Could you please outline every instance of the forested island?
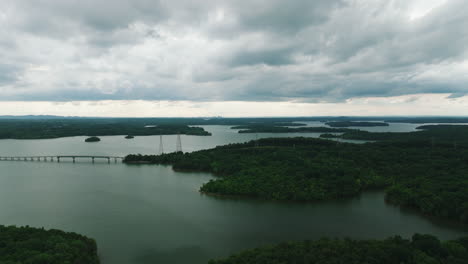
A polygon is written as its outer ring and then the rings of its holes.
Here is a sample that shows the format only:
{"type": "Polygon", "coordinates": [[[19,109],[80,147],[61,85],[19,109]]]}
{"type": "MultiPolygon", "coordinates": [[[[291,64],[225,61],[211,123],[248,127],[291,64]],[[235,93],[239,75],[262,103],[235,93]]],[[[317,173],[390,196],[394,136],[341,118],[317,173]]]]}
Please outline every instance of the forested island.
{"type": "Polygon", "coordinates": [[[86,138],[85,141],[86,142],[98,142],[102,140],[98,137],[93,136],[93,137],[86,138]]]}
{"type": "Polygon", "coordinates": [[[413,208],[425,214],[461,222],[468,224],[468,149],[464,143],[468,135],[451,127],[447,130],[441,129],[438,133],[445,136],[450,142],[433,144],[430,136],[415,140],[404,141],[408,133],[394,133],[403,135],[400,140],[359,144],[341,143],[322,139],[304,138],[271,138],[239,144],[233,144],[191,153],[172,153],[156,156],[128,155],[123,162],[130,163],[146,162],[156,164],[172,164],[175,170],[212,172],[220,177],[203,185],[200,189],[202,193],[229,196],[239,196],[273,200],[296,201],[317,201],[355,196],[363,191],[373,189],[385,189],[387,201],[394,204],[413,208]],[[454,146],[451,142],[456,139],[460,144],[454,146]]]}
{"type": "Polygon", "coordinates": [[[348,121],[333,121],[331,122],[326,122],[325,124],[331,127],[372,127],[385,126],[389,126],[389,124],[384,122],[368,122],[348,121]]]}
{"type": "Polygon", "coordinates": [[[0,226],[0,263],[5,264],[63,264],[67,263],[72,264],[99,264],[96,242],[94,240],[78,234],[65,232],[58,230],[47,230],[29,227],[0,226]]]}
{"type": "Polygon", "coordinates": [[[440,263],[449,264],[463,264],[468,263],[468,237],[442,242],[434,236],[428,235],[414,234],[411,240],[405,239],[398,236],[388,238],[384,240],[322,239],[314,241],[309,241],[282,243],[272,246],[268,246],[244,251],[221,260],[211,260],[208,264],[271,264],[275,263],[288,264],[380,264],[436,264],[440,263]]]}
{"type": "Polygon", "coordinates": [[[166,135],[181,134],[203,136],[212,135],[200,127],[194,127],[182,124],[160,124],[150,123],[146,120],[132,119],[128,120],[122,119],[75,119],[17,120],[0,119],[0,139],[39,139],[54,138],[76,136],[100,136],[123,135],[143,136],[150,135],[166,135]]]}

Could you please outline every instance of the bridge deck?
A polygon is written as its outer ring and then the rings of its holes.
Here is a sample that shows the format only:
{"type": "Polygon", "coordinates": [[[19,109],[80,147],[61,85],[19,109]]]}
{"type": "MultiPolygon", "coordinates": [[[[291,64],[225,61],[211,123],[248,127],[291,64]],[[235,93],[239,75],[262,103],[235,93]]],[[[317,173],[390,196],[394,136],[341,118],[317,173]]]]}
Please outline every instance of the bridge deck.
{"type": "Polygon", "coordinates": [[[43,155],[39,156],[0,156],[0,161],[35,161],[33,160],[40,161],[49,161],[47,160],[54,161],[55,158],[59,163],[61,159],[71,159],[74,163],[76,159],[83,159],[81,158],[91,159],[94,164],[94,159],[107,159],[107,160],[109,164],[111,159],[113,159],[116,163],[118,159],[123,160],[124,158],[125,157],[114,156],[92,155],[43,155]]]}

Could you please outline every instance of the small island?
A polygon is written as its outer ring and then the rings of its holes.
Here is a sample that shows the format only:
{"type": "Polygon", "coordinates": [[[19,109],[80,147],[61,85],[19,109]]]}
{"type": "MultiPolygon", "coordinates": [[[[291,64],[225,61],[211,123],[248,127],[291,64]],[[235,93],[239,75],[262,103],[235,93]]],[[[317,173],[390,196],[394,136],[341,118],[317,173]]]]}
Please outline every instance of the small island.
{"type": "Polygon", "coordinates": [[[334,121],[330,122],[326,122],[325,124],[331,127],[337,127],[341,128],[348,127],[374,127],[385,126],[389,126],[389,124],[384,122],[366,122],[348,121],[334,121]]]}
{"type": "Polygon", "coordinates": [[[86,139],[85,138],[85,142],[97,142],[101,141],[99,137],[93,136],[94,137],[90,137],[86,139]]]}
{"type": "Polygon", "coordinates": [[[125,135],[125,139],[132,139],[135,137],[131,135],[127,135],[126,137],[125,135]]]}

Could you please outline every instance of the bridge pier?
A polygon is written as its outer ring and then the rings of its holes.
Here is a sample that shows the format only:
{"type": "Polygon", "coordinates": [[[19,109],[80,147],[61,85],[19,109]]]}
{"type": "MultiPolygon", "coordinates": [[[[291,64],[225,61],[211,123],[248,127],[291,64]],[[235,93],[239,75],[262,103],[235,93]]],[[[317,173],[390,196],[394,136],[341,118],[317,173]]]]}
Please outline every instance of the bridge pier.
{"type": "Polygon", "coordinates": [[[57,162],[60,163],[60,157],[57,157],[57,162]]]}
{"type": "Polygon", "coordinates": [[[95,157],[92,157],[92,163],[95,163],[95,157]]]}
{"type": "Polygon", "coordinates": [[[72,157],[73,161],[74,164],[75,162],[75,157],[72,157]]]}

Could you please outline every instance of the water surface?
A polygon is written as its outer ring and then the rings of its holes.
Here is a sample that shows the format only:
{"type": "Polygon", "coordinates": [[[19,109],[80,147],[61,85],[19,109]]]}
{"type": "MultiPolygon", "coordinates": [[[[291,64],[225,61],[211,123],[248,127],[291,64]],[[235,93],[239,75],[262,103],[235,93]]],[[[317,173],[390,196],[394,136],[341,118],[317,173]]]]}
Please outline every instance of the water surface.
{"type": "MultiPolygon", "coordinates": [[[[242,249],[288,240],[313,239],[323,237],[382,238],[398,234],[409,238],[414,232],[435,234],[444,240],[468,234],[467,228],[443,222],[434,222],[417,214],[384,204],[383,192],[370,192],[354,199],[304,204],[224,199],[200,195],[198,188],[213,177],[208,173],[176,173],[169,166],[133,165],[82,162],[74,163],[0,161],[0,225],[28,225],[36,227],[54,228],[81,233],[96,239],[103,264],[206,263],[209,258],[223,257],[242,249]]],[[[124,155],[130,153],[156,153],[160,137],[138,137],[129,141],[120,136],[104,137],[100,143],[84,143],[84,137],[75,137],[46,140],[0,140],[0,155],[26,155],[87,154],[124,155]]],[[[241,142],[256,138],[256,134],[239,134],[223,126],[206,126],[214,135],[210,137],[182,136],[184,151],[191,151],[234,142],[241,142]]],[[[164,146],[167,152],[175,149],[176,136],[164,136],[164,146]]],[[[291,136],[291,134],[259,134],[258,137],[275,136],[291,136]]],[[[300,134],[300,136],[318,136],[318,134],[300,134]]]]}

